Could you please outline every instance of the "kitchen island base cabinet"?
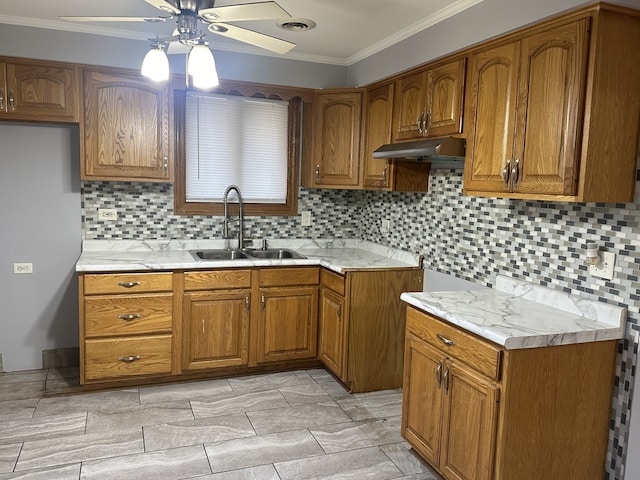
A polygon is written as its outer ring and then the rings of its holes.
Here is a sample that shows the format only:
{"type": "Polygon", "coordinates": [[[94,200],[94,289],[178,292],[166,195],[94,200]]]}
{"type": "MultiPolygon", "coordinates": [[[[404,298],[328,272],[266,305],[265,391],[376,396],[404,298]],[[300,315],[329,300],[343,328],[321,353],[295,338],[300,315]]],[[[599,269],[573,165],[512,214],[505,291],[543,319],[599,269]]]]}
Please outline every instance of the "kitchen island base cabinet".
{"type": "Polygon", "coordinates": [[[478,480],[596,479],[603,478],[608,439],[617,340],[523,349],[507,350],[412,307],[408,307],[402,418],[402,436],[447,480],[473,479],[478,480]],[[437,335],[455,343],[447,346],[437,335]]]}
{"type": "Polygon", "coordinates": [[[367,271],[351,271],[342,276],[323,269],[321,281],[319,344],[318,359],[355,393],[398,388],[402,386],[405,305],[399,300],[401,292],[422,290],[422,270],[418,268],[393,270],[367,271]]]}

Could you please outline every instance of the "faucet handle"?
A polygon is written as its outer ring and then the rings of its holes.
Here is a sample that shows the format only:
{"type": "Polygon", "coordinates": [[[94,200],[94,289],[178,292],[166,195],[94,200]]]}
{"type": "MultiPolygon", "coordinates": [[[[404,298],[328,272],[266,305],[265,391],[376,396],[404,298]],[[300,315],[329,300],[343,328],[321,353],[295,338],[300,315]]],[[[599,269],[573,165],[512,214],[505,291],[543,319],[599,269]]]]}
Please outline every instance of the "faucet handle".
{"type": "Polygon", "coordinates": [[[266,250],[268,246],[268,244],[267,239],[265,239],[263,238],[261,242],[261,248],[262,250],[266,250]]]}

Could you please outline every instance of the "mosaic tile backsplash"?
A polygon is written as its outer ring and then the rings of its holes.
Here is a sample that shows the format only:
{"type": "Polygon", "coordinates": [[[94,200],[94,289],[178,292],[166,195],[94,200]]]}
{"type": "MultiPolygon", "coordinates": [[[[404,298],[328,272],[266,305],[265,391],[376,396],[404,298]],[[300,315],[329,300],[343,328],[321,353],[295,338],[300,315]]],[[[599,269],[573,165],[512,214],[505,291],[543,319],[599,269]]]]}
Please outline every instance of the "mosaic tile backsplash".
{"type": "MultiPolygon", "coordinates": [[[[245,222],[246,238],[359,238],[425,255],[425,267],[491,287],[496,274],[500,273],[598,300],[628,307],[628,326],[626,338],[620,341],[606,478],[621,480],[624,474],[625,448],[640,329],[640,229],[639,224],[640,184],[636,190],[636,201],[628,204],[568,204],[472,197],[462,196],[462,171],[437,170],[431,173],[429,193],[398,193],[300,189],[299,211],[312,211],[312,227],[301,227],[299,217],[248,217],[245,222]],[[615,278],[609,281],[590,276],[584,259],[584,248],[587,241],[597,241],[601,248],[616,254],[615,278]],[[381,232],[382,218],[391,220],[390,232],[381,232]]],[[[222,217],[173,216],[173,189],[172,185],[122,182],[84,182],[82,186],[84,239],[195,239],[220,238],[222,234],[222,217]],[[118,221],[106,222],[97,220],[97,208],[117,208],[119,215],[118,221]]]]}

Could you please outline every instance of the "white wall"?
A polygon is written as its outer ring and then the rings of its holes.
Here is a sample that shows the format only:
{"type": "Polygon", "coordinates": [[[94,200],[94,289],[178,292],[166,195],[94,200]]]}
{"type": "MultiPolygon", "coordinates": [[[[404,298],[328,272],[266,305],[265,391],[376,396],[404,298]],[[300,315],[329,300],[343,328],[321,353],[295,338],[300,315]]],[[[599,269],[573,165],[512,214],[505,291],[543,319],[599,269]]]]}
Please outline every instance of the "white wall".
{"type": "Polygon", "coordinates": [[[75,263],[80,254],[81,242],[81,226],[78,127],[52,126],[29,124],[0,123],[0,235],[0,352],[3,358],[3,370],[10,371],[42,368],[42,350],[78,346],[77,280],[75,274],[75,263]],[[14,262],[33,262],[33,275],[17,275],[12,272],[14,262]]]}

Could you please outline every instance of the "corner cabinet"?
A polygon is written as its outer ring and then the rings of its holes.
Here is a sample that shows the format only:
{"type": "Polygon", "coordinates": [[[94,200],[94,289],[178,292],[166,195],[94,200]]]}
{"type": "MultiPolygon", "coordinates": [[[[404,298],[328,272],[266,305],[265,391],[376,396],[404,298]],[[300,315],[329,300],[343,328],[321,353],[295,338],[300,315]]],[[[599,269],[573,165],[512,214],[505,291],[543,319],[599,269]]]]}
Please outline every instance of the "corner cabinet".
{"type": "Polygon", "coordinates": [[[170,98],[171,94],[170,83],[158,84],[145,79],[136,72],[126,72],[121,70],[93,69],[84,71],[84,105],[83,150],[81,173],[83,179],[123,180],[167,182],[172,181],[171,150],[173,143],[170,133],[171,105],[170,98]]]}
{"type": "Polygon", "coordinates": [[[467,138],[467,160],[465,165],[464,190],[466,194],[586,202],[624,202],[633,200],[640,122],[637,112],[640,107],[636,88],[640,80],[640,68],[622,69],[636,54],[632,46],[640,44],[640,13],[626,9],[600,6],[533,27],[502,42],[496,41],[470,55],[468,81],[469,87],[466,117],[474,120],[467,138]]]}
{"type": "Polygon", "coordinates": [[[358,89],[342,89],[335,91],[321,91],[316,94],[314,101],[312,144],[311,179],[309,187],[344,188],[357,188],[361,185],[360,178],[360,150],[362,91],[358,89]]]}
{"type": "Polygon", "coordinates": [[[401,77],[395,81],[395,93],[393,117],[393,141],[413,140],[425,137],[436,137],[461,133],[462,129],[463,103],[466,58],[462,58],[434,65],[422,70],[401,77]]]}
{"type": "Polygon", "coordinates": [[[401,433],[417,452],[447,480],[535,480],[543,478],[595,479],[604,477],[617,344],[615,340],[589,343],[509,350],[463,330],[436,317],[409,306],[407,312],[401,433]]]}
{"type": "Polygon", "coordinates": [[[422,291],[422,270],[418,268],[393,270],[369,271],[351,271],[342,275],[322,269],[321,280],[318,359],[355,393],[396,388],[400,388],[402,384],[405,307],[399,298],[403,291],[422,291]]]}
{"type": "Polygon", "coordinates": [[[50,62],[0,57],[0,119],[7,120],[25,120],[29,121],[77,123],[79,119],[79,77],[77,66],[50,62]]]}

